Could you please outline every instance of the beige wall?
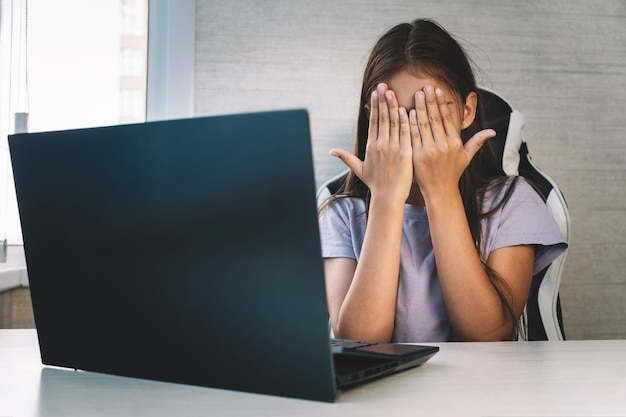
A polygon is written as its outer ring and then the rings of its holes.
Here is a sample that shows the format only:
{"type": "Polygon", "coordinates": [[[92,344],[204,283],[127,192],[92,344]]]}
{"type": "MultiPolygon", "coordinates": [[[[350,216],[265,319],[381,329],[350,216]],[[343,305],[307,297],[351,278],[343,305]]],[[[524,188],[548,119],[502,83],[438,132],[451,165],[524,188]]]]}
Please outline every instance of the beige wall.
{"type": "Polygon", "coordinates": [[[477,1],[361,0],[241,0],[237,1],[197,0],[196,29],[196,84],[195,111],[198,115],[305,106],[310,111],[318,184],[343,169],[327,152],[333,146],[351,147],[361,73],[368,50],[379,35],[394,24],[418,17],[433,17],[461,40],[481,70],[478,76],[482,85],[498,91],[526,116],[525,135],[535,162],[558,182],[570,205],[573,232],[571,247],[563,277],[561,291],[567,337],[573,339],[626,338],[626,153],[624,119],[626,112],[626,2],[619,0],[594,1],[582,0],[477,1]]]}
{"type": "Polygon", "coordinates": [[[30,296],[30,292],[28,288],[20,287],[11,290],[0,292],[0,329],[23,328],[34,328],[35,326],[33,313],[30,296]]]}

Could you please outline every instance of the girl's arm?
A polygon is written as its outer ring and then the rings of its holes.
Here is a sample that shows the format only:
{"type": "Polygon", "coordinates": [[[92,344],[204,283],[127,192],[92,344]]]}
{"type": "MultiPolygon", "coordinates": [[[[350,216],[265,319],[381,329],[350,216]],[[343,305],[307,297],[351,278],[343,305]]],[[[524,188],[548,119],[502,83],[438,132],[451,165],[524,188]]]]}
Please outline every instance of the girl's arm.
{"type": "Polygon", "coordinates": [[[403,211],[404,203],[398,203],[398,208],[386,203],[376,204],[371,202],[363,245],[358,264],[354,259],[340,258],[326,258],[324,264],[330,317],[335,337],[373,341],[390,341],[393,333],[398,284],[403,211]]]}
{"type": "MultiPolygon", "coordinates": [[[[455,335],[461,340],[501,340],[511,338],[512,324],[496,291],[482,265],[470,232],[458,186],[460,176],[482,144],[494,133],[488,130],[479,132],[464,145],[458,133],[460,129],[456,125],[440,89],[435,90],[431,87],[426,87],[416,94],[416,111],[411,113],[410,121],[413,141],[415,174],[426,205],[438,273],[446,307],[455,335]]],[[[492,251],[486,263],[500,274],[510,290],[510,303],[518,319],[524,307],[531,283],[535,249],[531,246],[513,246],[492,251]]]]}
{"type": "MultiPolygon", "coordinates": [[[[464,211],[460,195],[457,190],[457,195],[427,200],[427,208],[437,268],[448,315],[455,335],[461,340],[503,340],[510,339],[513,332],[513,325],[508,314],[503,308],[502,302],[483,268],[472,239],[464,211]]],[[[509,301],[518,320],[522,313],[529,291],[532,278],[534,259],[534,246],[522,245],[497,249],[490,254],[486,264],[498,273],[507,284],[511,297],[509,301]]]]}
{"type": "Polygon", "coordinates": [[[361,161],[351,153],[339,149],[330,152],[342,159],[368,187],[371,193],[367,224],[359,262],[344,258],[324,259],[329,309],[335,337],[377,341],[390,341],[393,333],[398,282],[404,206],[412,183],[412,152],[408,116],[405,109],[399,107],[394,93],[381,83],[371,98],[370,121],[365,159],[361,161]]]}

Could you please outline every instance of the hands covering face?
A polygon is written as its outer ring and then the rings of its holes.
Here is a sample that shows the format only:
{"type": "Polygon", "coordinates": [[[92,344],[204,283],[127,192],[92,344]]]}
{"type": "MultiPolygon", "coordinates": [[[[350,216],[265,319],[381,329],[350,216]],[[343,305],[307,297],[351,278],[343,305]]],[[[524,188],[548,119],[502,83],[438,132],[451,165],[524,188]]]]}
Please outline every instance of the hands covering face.
{"type": "Polygon", "coordinates": [[[371,96],[368,138],[364,161],[360,161],[357,157],[346,151],[334,149],[330,153],[342,159],[369,188],[373,196],[378,195],[406,200],[408,196],[413,182],[417,183],[425,200],[439,193],[450,192],[458,192],[458,181],[474,156],[486,140],[496,135],[494,131],[489,129],[478,132],[463,145],[460,135],[460,128],[455,122],[448,103],[441,89],[428,85],[415,93],[415,108],[409,111],[399,106],[395,93],[387,88],[387,84],[379,84],[371,96]]]}

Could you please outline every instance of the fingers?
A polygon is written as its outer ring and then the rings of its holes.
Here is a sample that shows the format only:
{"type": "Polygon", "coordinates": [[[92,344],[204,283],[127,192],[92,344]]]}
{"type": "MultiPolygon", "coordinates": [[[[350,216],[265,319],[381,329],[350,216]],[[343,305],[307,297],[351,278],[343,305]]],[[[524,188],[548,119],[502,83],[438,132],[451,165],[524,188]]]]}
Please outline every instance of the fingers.
{"type": "Polygon", "coordinates": [[[451,112],[450,113],[450,108],[441,88],[435,88],[435,94],[437,103],[443,126],[444,132],[449,133],[454,132],[456,128],[454,123],[454,119],[451,112]]]}
{"type": "Polygon", "coordinates": [[[436,146],[441,149],[445,149],[451,143],[460,139],[449,104],[441,88],[437,88],[427,85],[423,89],[415,94],[416,121],[412,126],[413,128],[417,127],[417,132],[413,133],[414,141],[419,135],[422,147],[429,148],[436,146]]]}
{"type": "Polygon", "coordinates": [[[405,152],[410,160],[412,160],[413,151],[411,130],[410,123],[410,119],[406,109],[403,107],[399,107],[399,120],[400,124],[399,135],[399,146],[400,152],[405,152]]]}
{"type": "MultiPolygon", "coordinates": [[[[389,112],[386,98],[387,86],[384,84],[379,84],[376,91],[378,111],[378,115],[377,122],[378,129],[375,133],[374,137],[377,141],[381,139],[387,139],[389,135],[389,112]]],[[[371,124],[372,119],[370,119],[371,124]]]]}
{"type": "Polygon", "coordinates": [[[401,147],[406,146],[410,146],[411,142],[411,132],[409,116],[405,108],[400,106],[398,113],[399,113],[399,124],[400,122],[399,137],[400,145],[401,147]]]}
{"type": "Polygon", "coordinates": [[[411,109],[409,113],[409,125],[411,137],[411,141],[413,150],[419,152],[422,148],[422,143],[417,117],[417,113],[415,109],[411,109]]]}
{"type": "Polygon", "coordinates": [[[356,156],[352,153],[348,151],[342,149],[338,149],[334,148],[336,149],[331,149],[330,154],[338,158],[347,166],[363,181],[363,162],[356,156]]]}
{"type": "Polygon", "coordinates": [[[421,144],[420,148],[432,148],[434,145],[434,140],[427,109],[425,93],[424,91],[418,91],[415,95],[415,102],[416,124],[421,144]]]}
{"type": "Polygon", "coordinates": [[[389,137],[389,127],[390,119],[389,110],[387,102],[387,97],[391,92],[388,91],[386,84],[380,83],[372,94],[370,104],[371,104],[368,135],[368,146],[375,146],[376,142],[382,139],[386,141],[389,137]]]}
{"type": "MultiPolygon", "coordinates": [[[[390,137],[390,131],[391,117],[389,104],[394,101],[394,96],[392,92],[388,90],[387,84],[382,83],[377,86],[376,95],[378,99],[377,101],[378,109],[378,130],[375,137],[377,142],[382,141],[387,142],[390,137]]],[[[395,115],[395,121],[397,125],[397,115],[395,115]]],[[[397,107],[395,111],[397,114],[397,107]]],[[[391,103],[392,107],[393,103],[391,103]]]]}
{"type": "Polygon", "coordinates": [[[389,90],[387,84],[381,83],[372,94],[370,101],[370,113],[368,135],[368,144],[371,148],[376,145],[385,145],[391,143],[397,145],[400,139],[400,110],[396,95],[393,91],[389,90]]]}
{"type": "Polygon", "coordinates": [[[427,112],[427,120],[432,132],[434,142],[441,145],[447,140],[446,129],[445,131],[440,110],[440,105],[439,101],[444,101],[442,90],[438,88],[435,90],[432,86],[428,85],[423,89],[424,95],[425,105],[427,112]],[[435,93],[436,90],[438,94],[435,93]]]}
{"type": "Polygon", "coordinates": [[[468,157],[467,160],[471,160],[487,140],[491,138],[496,136],[496,132],[492,129],[486,129],[480,131],[470,138],[464,145],[464,149],[468,157]]]}
{"type": "MultiPolygon", "coordinates": [[[[399,131],[400,127],[398,102],[397,101],[394,92],[390,90],[385,92],[385,98],[388,110],[388,126],[385,132],[380,133],[386,133],[389,143],[396,146],[399,142],[399,131]]],[[[379,139],[385,139],[384,135],[379,137],[379,139]]],[[[382,119],[380,127],[383,127],[382,119]]]]}
{"type": "Polygon", "coordinates": [[[372,93],[370,98],[368,138],[362,162],[355,154],[339,149],[331,149],[331,154],[341,159],[370,189],[383,190],[392,188],[403,192],[405,183],[411,179],[412,152],[411,147],[409,121],[406,109],[400,107],[395,93],[389,89],[386,84],[380,83],[372,93]]]}
{"type": "Polygon", "coordinates": [[[373,141],[377,137],[378,133],[378,122],[379,124],[378,117],[379,112],[378,105],[378,91],[376,90],[371,94],[370,105],[369,127],[368,134],[368,143],[370,138],[374,138],[373,141]]]}

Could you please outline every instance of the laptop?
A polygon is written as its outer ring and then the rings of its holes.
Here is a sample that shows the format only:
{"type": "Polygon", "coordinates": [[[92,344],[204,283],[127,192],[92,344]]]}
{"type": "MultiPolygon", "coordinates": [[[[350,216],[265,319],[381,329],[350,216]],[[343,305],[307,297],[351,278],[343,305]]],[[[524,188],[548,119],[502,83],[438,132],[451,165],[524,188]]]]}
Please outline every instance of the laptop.
{"type": "Polygon", "coordinates": [[[438,347],[385,344],[362,346],[337,346],[330,340],[317,215],[314,174],[307,110],[285,110],[268,112],[195,118],[63,131],[11,135],[9,139],[31,294],[42,360],[45,365],[163,381],[331,402],[341,390],[386,374],[422,364],[438,351],[438,347]]]}

